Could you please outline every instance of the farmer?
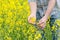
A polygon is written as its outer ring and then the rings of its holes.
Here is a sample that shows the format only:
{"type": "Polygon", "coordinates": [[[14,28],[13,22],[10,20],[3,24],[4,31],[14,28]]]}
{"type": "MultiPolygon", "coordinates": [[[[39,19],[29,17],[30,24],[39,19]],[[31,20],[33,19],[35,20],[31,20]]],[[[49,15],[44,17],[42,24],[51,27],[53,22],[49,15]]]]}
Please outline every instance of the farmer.
{"type": "MultiPolygon", "coordinates": [[[[28,22],[32,24],[35,24],[35,22],[34,23],[30,20],[31,18],[36,18],[36,21],[39,20],[38,24],[41,28],[44,29],[46,25],[46,23],[49,17],[50,17],[50,25],[52,28],[53,24],[54,24],[55,20],[59,19],[60,20],[60,7],[59,7],[59,4],[60,3],[59,0],[28,0],[29,1],[30,7],[31,8],[31,13],[30,16],[28,17],[28,22]]],[[[59,29],[58,29],[59,30],[59,29]]],[[[58,33],[59,33],[59,32],[58,33]]],[[[59,35],[59,34],[58,34],[59,35]]],[[[60,36],[59,37],[60,37],[60,36]]],[[[58,39],[58,38],[57,39],[58,39]]]]}

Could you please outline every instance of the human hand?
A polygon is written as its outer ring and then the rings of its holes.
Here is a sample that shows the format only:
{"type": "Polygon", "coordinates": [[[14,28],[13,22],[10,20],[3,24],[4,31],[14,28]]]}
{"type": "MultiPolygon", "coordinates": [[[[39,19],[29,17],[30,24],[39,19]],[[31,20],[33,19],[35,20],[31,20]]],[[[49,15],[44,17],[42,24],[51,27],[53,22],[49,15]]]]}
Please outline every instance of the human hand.
{"type": "Polygon", "coordinates": [[[42,17],[39,21],[38,26],[43,29],[44,29],[46,25],[46,20],[47,22],[48,18],[49,17],[46,16],[42,17]]]}
{"type": "Polygon", "coordinates": [[[28,18],[28,22],[32,24],[35,24],[36,19],[36,15],[32,13],[32,15],[31,13],[29,17],[28,18]]]}

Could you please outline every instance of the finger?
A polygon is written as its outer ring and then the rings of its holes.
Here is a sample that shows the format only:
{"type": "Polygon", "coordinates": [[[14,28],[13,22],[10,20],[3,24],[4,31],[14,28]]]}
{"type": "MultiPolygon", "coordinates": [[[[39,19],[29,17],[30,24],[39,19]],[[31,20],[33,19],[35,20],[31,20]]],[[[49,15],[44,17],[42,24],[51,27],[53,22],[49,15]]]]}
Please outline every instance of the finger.
{"type": "Polygon", "coordinates": [[[41,28],[42,29],[44,29],[46,25],[45,23],[41,28]]]}
{"type": "Polygon", "coordinates": [[[45,22],[39,22],[38,25],[41,25],[45,22]]]}
{"type": "Polygon", "coordinates": [[[42,24],[43,22],[43,20],[41,20],[40,19],[39,24],[42,24]]]}
{"type": "Polygon", "coordinates": [[[40,24],[39,26],[40,28],[44,28],[45,26],[44,22],[43,24],[40,24]]]}
{"type": "Polygon", "coordinates": [[[45,24],[44,24],[40,27],[43,28],[45,27],[45,24]]]}
{"type": "Polygon", "coordinates": [[[28,18],[28,22],[30,19],[30,15],[28,18]]]}
{"type": "Polygon", "coordinates": [[[44,23],[40,24],[41,27],[45,26],[44,25],[44,23]]]}
{"type": "Polygon", "coordinates": [[[31,22],[30,18],[31,20],[31,16],[29,16],[28,19],[29,22],[31,22]]]}
{"type": "Polygon", "coordinates": [[[41,28],[44,24],[39,24],[37,25],[41,28]]]}
{"type": "Polygon", "coordinates": [[[28,22],[31,23],[30,17],[31,19],[30,15],[28,18],[28,22]]]}

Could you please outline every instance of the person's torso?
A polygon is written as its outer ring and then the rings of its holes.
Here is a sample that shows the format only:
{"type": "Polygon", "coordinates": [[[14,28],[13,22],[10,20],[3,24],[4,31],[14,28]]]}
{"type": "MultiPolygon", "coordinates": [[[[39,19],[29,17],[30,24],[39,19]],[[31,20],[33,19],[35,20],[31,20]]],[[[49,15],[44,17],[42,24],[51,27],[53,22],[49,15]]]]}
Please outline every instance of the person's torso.
{"type": "MultiPolygon", "coordinates": [[[[39,9],[37,9],[41,14],[42,15],[43,15],[47,8],[49,1],[50,0],[37,0],[37,8],[39,9]],[[42,9],[42,10],[41,11],[41,9],[42,9]]],[[[56,15],[53,17],[57,18],[55,17],[60,17],[59,14],[60,16],[60,8],[59,10],[60,6],[60,0],[56,0],[56,2],[55,6],[52,11],[51,15],[56,15]]]]}
{"type": "Polygon", "coordinates": [[[49,0],[37,0],[37,7],[41,7],[49,5],[48,4],[49,0]]]}
{"type": "Polygon", "coordinates": [[[60,7],[60,0],[57,0],[57,5],[59,9],[60,7]]]}
{"type": "MultiPolygon", "coordinates": [[[[49,0],[37,0],[37,7],[39,7],[48,6],[49,0]]],[[[60,8],[60,0],[56,0],[55,7],[56,7],[60,8]]]]}

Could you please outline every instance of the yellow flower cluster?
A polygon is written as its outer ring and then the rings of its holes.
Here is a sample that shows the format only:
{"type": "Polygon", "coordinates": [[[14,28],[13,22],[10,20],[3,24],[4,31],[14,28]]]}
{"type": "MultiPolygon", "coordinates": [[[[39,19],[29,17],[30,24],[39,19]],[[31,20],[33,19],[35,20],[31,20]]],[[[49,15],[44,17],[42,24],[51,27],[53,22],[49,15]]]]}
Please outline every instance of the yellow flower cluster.
{"type": "Polygon", "coordinates": [[[32,17],[31,20],[32,23],[35,23],[36,22],[36,18],[32,17]]]}
{"type": "MultiPolygon", "coordinates": [[[[36,40],[35,38],[37,38],[37,40],[40,39],[42,36],[41,36],[41,33],[37,33],[37,30],[34,25],[28,23],[27,19],[28,19],[28,16],[30,15],[30,8],[27,0],[0,0],[0,40],[36,40]],[[36,33],[37,33],[37,34],[36,33]],[[36,35],[36,36],[35,36],[36,35]]],[[[35,18],[32,18],[32,22],[35,22],[36,20],[35,18]]]]}
{"type": "MultiPolygon", "coordinates": [[[[36,28],[36,26],[31,24],[29,24],[27,20],[29,15],[30,15],[30,8],[28,2],[28,0],[0,0],[0,40],[42,40],[40,39],[44,40],[44,37],[43,39],[42,34],[44,34],[44,36],[47,40],[51,39],[49,40],[52,40],[52,34],[51,29],[49,25],[49,21],[47,24],[46,29],[45,27],[44,31],[38,30],[38,28],[36,28]]],[[[31,18],[31,20],[33,23],[37,20],[35,18],[31,18]]],[[[60,21],[59,23],[60,20],[56,20],[55,24],[56,22],[58,26],[59,24],[60,26],[60,21]]],[[[56,29],[54,25],[53,24],[52,30],[55,30],[56,29]]],[[[39,26],[37,26],[37,27],[38,27],[39,26]]]]}

